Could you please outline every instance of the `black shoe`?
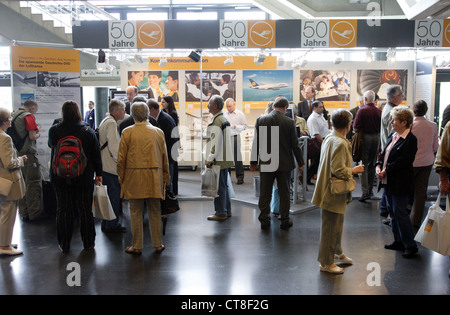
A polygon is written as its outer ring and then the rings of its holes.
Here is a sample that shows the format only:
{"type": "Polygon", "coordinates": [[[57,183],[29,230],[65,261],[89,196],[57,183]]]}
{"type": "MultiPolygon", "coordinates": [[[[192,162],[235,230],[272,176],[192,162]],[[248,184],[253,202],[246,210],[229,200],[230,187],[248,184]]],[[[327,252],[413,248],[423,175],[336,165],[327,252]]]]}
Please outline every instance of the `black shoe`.
{"type": "Polygon", "coordinates": [[[407,248],[405,249],[403,254],[401,255],[405,258],[411,258],[418,252],[418,248],[416,247],[412,247],[414,248],[407,248]]]}
{"type": "Polygon", "coordinates": [[[271,224],[270,221],[266,223],[261,223],[261,228],[262,230],[266,230],[269,229],[271,224]]]}
{"type": "Polygon", "coordinates": [[[390,244],[387,244],[383,247],[386,249],[395,250],[405,250],[405,248],[401,242],[394,242],[390,244]]]}
{"type": "Polygon", "coordinates": [[[361,202],[366,202],[364,201],[370,199],[370,195],[362,195],[359,200],[361,202]]]}
{"type": "Polygon", "coordinates": [[[288,230],[289,228],[293,226],[293,224],[292,220],[287,221],[289,222],[283,223],[280,225],[280,228],[284,230],[288,230]]]}
{"type": "Polygon", "coordinates": [[[237,185],[240,185],[244,183],[243,179],[238,179],[237,181],[237,185]]]}
{"type": "Polygon", "coordinates": [[[316,185],[310,181],[312,180],[307,180],[307,185],[316,185]]]}

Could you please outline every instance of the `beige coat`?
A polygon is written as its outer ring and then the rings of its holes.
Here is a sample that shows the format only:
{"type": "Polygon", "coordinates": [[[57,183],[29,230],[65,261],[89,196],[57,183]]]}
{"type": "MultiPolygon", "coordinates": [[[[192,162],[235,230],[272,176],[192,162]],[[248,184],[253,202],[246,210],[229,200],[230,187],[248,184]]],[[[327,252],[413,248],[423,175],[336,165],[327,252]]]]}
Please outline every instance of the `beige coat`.
{"type": "Polygon", "coordinates": [[[121,197],[127,199],[164,198],[165,187],[170,181],[168,159],[164,135],[162,130],[153,126],[147,122],[140,122],[123,130],[119,147],[117,170],[121,187],[121,197]]]}
{"type": "Polygon", "coordinates": [[[342,195],[332,194],[331,191],[330,179],[332,175],[339,179],[348,180],[353,180],[352,169],[352,164],[351,145],[349,141],[337,131],[333,130],[332,133],[327,136],[322,144],[321,151],[320,162],[318,170],[318,176],[312,200],[313,204],[323,209],[344,215],[346,204],[351,201],[351,193],[342,195]]]}
{"type": "Polygon", "coordinates": [[[21,169],[24,165],[22,158],[18,158],[18,154],[16,149],[14,148],[13,143],[11,137],[4,132],[5,131],[0,130],[0,177],[10,180],[13,182],[10,192],[6,199],[6,200],[10,201],[22,199],[25,194],[26,188],[21,169]]]}

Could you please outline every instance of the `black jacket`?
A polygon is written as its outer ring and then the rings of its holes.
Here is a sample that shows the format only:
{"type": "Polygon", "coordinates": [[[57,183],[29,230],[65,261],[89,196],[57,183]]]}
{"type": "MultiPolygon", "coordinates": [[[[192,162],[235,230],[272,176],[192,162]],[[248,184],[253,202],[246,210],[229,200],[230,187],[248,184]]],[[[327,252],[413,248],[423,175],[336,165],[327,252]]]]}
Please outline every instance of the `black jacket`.
{"type": "MultiPolygon", "coordinates": [[[[382,187],[386,187],[387,192],[398,195],[410,194],[414,189],[414,179],[413,164],[417,150],[417,139],[411,131],[404,140],[401,136],[396,142],[391,150],[386,163],[387,184],[385,185],[379,183],[378,190],[382,187]]],[[[383,166],[386,149],[392,141],[394,133],[391,133],[383,150],[376,164],[383,166]]]]}

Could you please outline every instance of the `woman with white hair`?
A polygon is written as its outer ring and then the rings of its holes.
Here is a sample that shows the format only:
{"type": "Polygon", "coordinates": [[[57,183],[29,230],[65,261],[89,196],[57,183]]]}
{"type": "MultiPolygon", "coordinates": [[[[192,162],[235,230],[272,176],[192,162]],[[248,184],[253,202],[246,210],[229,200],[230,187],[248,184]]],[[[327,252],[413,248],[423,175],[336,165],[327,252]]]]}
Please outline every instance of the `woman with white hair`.
{"type": "Polygon", "coordinates": [[[157,253],[161,253],[166,247],[162,242],[162,229],[160,199],[164,199],[165,187],[170,185],[169,166],[164,134],[162,130],[151,125],[148,121],[149,109],[145,102],[135,102],[131,107],[131,114],[136,124],[123,129],[119,149],[117,169],[121,188],[121,197],[129,200],[131,219],[132,245],[126,248],[124,252],[134,255],[141,255],[143,247],[143,219],[144,203],[148,210],[152,243],[157,253]]]}

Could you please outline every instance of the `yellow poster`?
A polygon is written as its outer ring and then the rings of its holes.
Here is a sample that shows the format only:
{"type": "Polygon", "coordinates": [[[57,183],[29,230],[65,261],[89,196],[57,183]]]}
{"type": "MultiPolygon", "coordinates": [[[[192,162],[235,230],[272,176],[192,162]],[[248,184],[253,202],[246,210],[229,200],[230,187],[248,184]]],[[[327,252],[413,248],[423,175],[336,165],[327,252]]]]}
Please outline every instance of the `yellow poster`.
{"type": "Polygon", "coordinates": [[[45,71],[68,72],[80,72],[79,57],[79,52],[76,50],[30,47],[15,46],[11,47],[12,63],[12,71],[45,71]]]}

